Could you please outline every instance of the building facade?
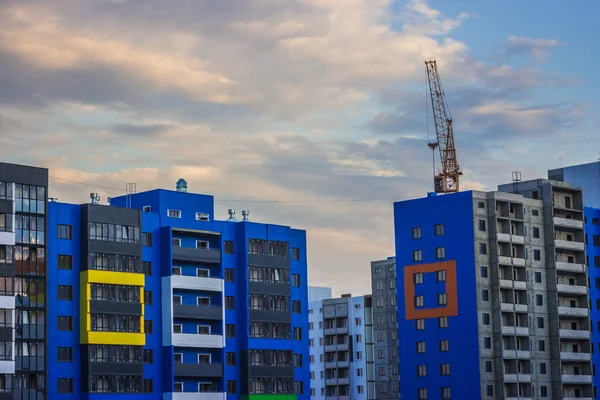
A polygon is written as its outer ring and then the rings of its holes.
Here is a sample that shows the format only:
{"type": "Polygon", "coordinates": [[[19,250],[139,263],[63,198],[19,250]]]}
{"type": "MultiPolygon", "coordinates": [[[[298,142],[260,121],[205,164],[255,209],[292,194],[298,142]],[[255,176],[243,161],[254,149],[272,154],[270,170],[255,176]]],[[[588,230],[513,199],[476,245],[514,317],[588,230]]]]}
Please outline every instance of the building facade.
{"type": "Polygon", "coordinates": [[[501,186],[497,192],[465,192],[395,203],[395,218],[399,335],[400,381],[410,380],[414,385],[401,385],[401,397],[418,399],[453,398],[511,399],[516,398],[593,398],[589,303],[585,258],[583,201],[581,190],[565,183],[542,179],[501,186]]]}
{"type": "Polygon", "coordinates": [[[244,220],[215,221],[213,196],[186,193],[184,181],[178,191],[156,190],[113,198],[110,205],[100,205],[94,195],[91,204],[69,204],[47,201],[48,172],[44,169],[0,163],[0,399],[94,399],[117,393],[121,399],[309,399],[308,326],[308,303],[305,231],[278,225],[251,222],[245,214],[244,220]]]}
{"type": "Polygon", "coordinates": [[[363,296],[353,297],[344,294],[341,298],[316,300],[309,302],[309,330],[311,399],[374,399],[373,356],[373,344],[372,305],[371,296],[363,296]]]}
{"type": "Polygon", "coordinates": [[[374,261],[371,263],[373,318],[374,347],[375,399],[397,400],[399,396],[399,369],[398,346],[398,327],[397,318],[398,314],[396,290],[396,269],[394,256],[383,260],[374,261]]]}

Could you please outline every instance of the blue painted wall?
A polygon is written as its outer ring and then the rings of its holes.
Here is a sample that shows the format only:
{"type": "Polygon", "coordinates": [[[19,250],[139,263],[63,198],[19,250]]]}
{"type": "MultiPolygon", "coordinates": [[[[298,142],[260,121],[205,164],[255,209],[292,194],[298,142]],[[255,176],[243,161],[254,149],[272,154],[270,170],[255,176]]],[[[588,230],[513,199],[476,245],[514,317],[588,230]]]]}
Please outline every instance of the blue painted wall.
{"type": "Polygon", "coordinates": [[[563,168],[564,177],[564,181],[569,183],[577,187],[583,187],[583,200],[584,206],[598,208],[600,208],[600,162],[577,165],[563,168]]]}
{"type": "MultiPolygon", "coordinates": [[[[478,328],[476,274],[477,268],[475,263],[472,200],[471,191],[454,194],[436,196],[394,203],[394,219],[397,272],[397,291],[401,396],[408,399],[418,399],[418,388],[427,388],[429,398],[440,398],[441,388],[450,386],[453,398],[464,399],[480,399],[480,375],[478,345],[478,328]],[[406,319],[404,292],[405,285],[403,270],[405,266],[437,262],[434,251],[438,247],[446,247],[446,260],[455,260],[457,271],[458,316],[448,318],[449,328],[438,328],[438,318],[425,319],[425,330],[416,330],[415,321],[406,319]],[[450,340],[450,352],[439,352],[439,340],[450,340]],[[440,364],[450,363],[451,376],[440,376],[440,364]],[[423,262],[412,262],[413,250],[423,250],[423,262]],[[433,235],[435,224],[444,224],[445,233],[442,237],[433,235]],[[412,239],[412,227],[422,227],[422,239],[412,239]],[[416,353],[416,342],[426,341],[426,354],[416,353]],[[427,365],[427,376],[417,377],[417,365],[427,365]]],[[[436,282],[435,273],[425,274],[425,283],[416,286],[415,294],[424,294],[426,307],[437,308],[437,296],[444,284],[436,282]]]]}
{"type": "MultiPolygon", "coordinates": [[[[596,347],[592,354],[592,361],[597,371],[600,366],[600,310],[597,306],[597,303],[600,299],[600,282],[596,283],[597,279],[600,280],[600,268],[594,266],[594,257],[600,257],[600,246],[595,246],[593,239],[595,235],[600,237],[600,224],[594,224],[595,220],[600,221],[600,209],[587,207],[584,207],[584,214],[586,221],[584,228],[588,239],[586,249],[586,253],[588,261],[588,274],[590,282],[589,296],[591,303],[590,318],[592,341],[592,346],[596,347]]],[[[593,378],[594,386],[600,388],[600,374],[596,373],[593,378]]],[[[596,400],[600,398],[600,393],[597,394],[596,400]]]]}

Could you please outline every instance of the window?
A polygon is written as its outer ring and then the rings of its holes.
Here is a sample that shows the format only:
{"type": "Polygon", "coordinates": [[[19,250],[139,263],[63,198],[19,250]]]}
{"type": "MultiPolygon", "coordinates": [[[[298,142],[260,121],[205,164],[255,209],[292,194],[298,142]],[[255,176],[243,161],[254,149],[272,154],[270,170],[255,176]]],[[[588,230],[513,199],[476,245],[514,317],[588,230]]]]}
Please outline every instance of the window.
{"type": "Polygon", "coordinates": [[[531,210],[532,216],[539,216],[539,211],[537,209],[533,209],[531,210]]]}
{"type": "Polygon", "coordinates": [[[152,246],[152,234],[150,233],[146,233],[142,232],[142,236],[141,237],[143,246],[152,246]]]}
{"type": "Polygon", "coordinates": [[[441,390],[441,398],[444,399],[451,399],[451,388],[449,387],[442,387],[441,390]]]}
{"type": "Polygon", "coordinates": [[[360,385],[358,385],[357,388],[357,392],[361,394],[364,393],[364,386],[360,385]]]}
{"type": "Polygon", "coordinates": [[[227,380],[226,383],[226,392],[229,394],[236,394],[237,392],[237,381],[233,380],[227,380]]]}
{"type": "Polygon", "coordinates": [[[71,240],[72,238],[72,225],[66,225],[60,224],[56,227],[58,228],[58,232],[57,233],[58,239],[64,239],[71,240]]]}
{"type": "Polygon", "coordinates": [[[58,361],[61,362],[72,362],[73,360],[73,356],[72,347],[58,347],[58,361]]]}
{"type": "Polygon", "coordinates": [[[361,324],[361,318],[355,318],[355,325],[360,326],[361,324]]]}
{"type": "Polygon", "coordinates": [[[291,274],[291,278],[292,286],[295,287],[300,287],[300,275],[298,274],[291,274]]]}
{"type": "Polygon", "coordinates": [[[302,354],[293,354],[293,366],[296,367],[302,367],[302,354]]]}
{"type": "Polygon", "coordinates": [[[449,341],[447,340],[440,340],[439,343],[439,351],[442,352],[448,352],[449,350],[449,341]]]}
{"type": "Polygon", "coordinates": [[[64,285],[58,285],[58,300],[64,300],[68,301],[72,300],[72,286],[64,285]]]}
{"type": "Polygon", "coordinates": [[[484,288],[481,292],[481,300],[487,302],[489,301],[489,290],[485,289],[484,288]]]}
{"type": "Polygon", "coordinates": [[[58,316],[58,330],[61,331],[72,331],[72,317],[70,316],[58,316]]]}
{"type": "Polygon", "coordinates": [[[58,269],[65,270],[72,270],[72,256],[70,255],[58,255],[58,269]]]}
{"type": "Polygon", "coordinates": [[[600,225],[600,219],[598,218],[592,218],[592,224],[596,225],[600,225]]]}
{"type": "Polygon", "coordinates": [[[172,246],[175,247],[181,247],[181,239],[179,238],[172,238],[172,246]]]}
{"type": "Polygon", "coordinates": [[[206,278],[210,277],[210,272],[208,269],[202,268],[196,268],[196,277],[201,277],[206,278]]]}
{"type": "MultiPolygon", "coordinates": [[[[152,334],[153,332],[153,324],[152,320],[144,320],[144,332],[147,334],[152,334]]],[[[179,333],[181,333],[180,331],[179,333]]]]}
{"type": "Polygon", "coordinates": [[[600,246],[600,235],[593,235],[593,245],[596,246],[600,246]]]}
{"type": "Polygon", "coordinates": [[[487,244],[483,242],[480,242],[479,245],[479,254],[483,255],[487,254],[487,244]]]}
{"type": "Polygon", "coordinates": [[[486,397],[493,397],[494,395],[493,385],[486,385],[486,397]]]}
{"type": "Polygon", "coordinates": [[[355,337],[355,341],[358,343],[362,342],[362,335],[358,334],[355,337]]]}
{"type": "Polygon", "coordinates": [[[445,247],[439,247],[437,248],[436,249],[436,259],[442,259],[446,257],[445,252],[445,247]]]}
{"type": "Polygon", "coordinates": [[[491,349],[491,337],[483,337],[483,343],[484,349],[491,349]]]}
{"type": "Polygon", "coordinates": [[[440,367],[440,375],[445,376],[450,375],[450,364],[441,364],[440,367]]]}
{"type": "Polygon", "coordinates": [[[152,291],[150,290],[144,290],[144,304],[147,305],[152,305],[152,291]]]}
{"type": "Polygon", "coordinates": [[[174,210],[168,209],[167,212],[167,216],[170,218],[181,218],[181,211],[179,210],[174,210]]]}
{"type": "Polygon", "coordinates": [[[362,358],[362,353],[363,352],[360,351],[356,352],[356,358],[357,360],[361,360],[362,358]]]}
{"type": "Polygon", "coordinates": [[[539,227],[532,227],[532,237],[535,238],[539,238],[540,236],[540,231],[539,227]]]}
{"type": "Polygon", "coordinates": [[[143,379],[143,392],[146,393],[153,393],[153,380],[151,379],[143,379]]]}
{"type": "Polygon", "coordinates": [[[174,392],[183,392],[183,382],[174,382],[174,392]]]}
{"type": "Polygon", "coordinates": [[[440,317],[438,320],[438,324],[439,328],[447,328],[448,326],[448,317],[440,317]]]}
{"type": "Polygon", "coordinates": [[[314,347],[314,340],[315,339],[311,338],[309,340],[309,347],[314,347]]]}
{"type": "Polygon", "coordinates": [[[490,325],[490,314],[488,313],[482,313],[482,324],[485,325],[490,325]]]}
{"type": "Polygon", "coordinates": [[[485,232],[486,230],[486,221],[482,219],[479,219],[478,222],[478,230],[481,232],[485,232]]]}
{"type": "Polygon", "coordinates": [[[487,373],[492,373],[493,371],[493,365],[491,360],[485,360],[484,363],[484,372],[487,373]]]}
{"type": "Polygon", "coordinates": [[[548,397],[548,393],[547,386],[540,386],[540,395],[543,399],[544,398],[548,397]]]}
{"type": "Polygon", "coordinates": [[[541,251],[538,249],[533,249],[533,260],[536,261],[541,261],[541,251]]]}
{"type": "Polygon", "coordinates": [[[483,201],[479,201],[477,204],[478,208],[480,209],[484,209],[485,207],[485,203],[483,201]]]}
{"type": "Polygon", "coordinates": [[[234,242],[232,241],[225,240],[223,245],[225,254],[234,254],[234,242]]]}
{"type": "Polygon", "coordinates": [[[296,340],[302,340],[302,332],[301,328],[297,327],[294,327],[293,330],[293,339],[296,340]]]}
{"type": "Polygon", "coordinates": [[[413,261],[417,262],[418,261],[422,261],[422,250],[414,250],[413,253],[413,261]]]}
{"type": "Polygon", "coordinates": [[[234,282],[235,280],[235,278],[234,269],[226,268],[224,270],[224,277],[226,282],[234,282]]]}
{"type": "Polygon", "coordinates": [[[142,212],[147,213],[151,212],[151,206],[149,205],[145,206],[143,206],[142,211],[142,212]]]}
{"type": "Polygon", "coordinates": [[[418,330],[424,330],[425,328],[425,320],[423,319],[419,319],[415,320],[415,329],[418,330]]]}
{"type": "Polygon", "coordinates": [[[416,227],[412,228],[412,238],[414,239],[418,239],[422,238],[422,231],[421,227],[416,227]]]}
{"type": "Polygon", "coordinates": [[[425,353],[426,351],[426,342],[417,342],[416,345],[416,349],[417,353],[425,353]]]}
{"type": "Polygon", "coordinates": [[[143,261],[142,264],[142,269],[143,273],[147,276],[151,276],[152,274],[152,262],[147,261],[143,261]]]}
{"type": "Polygon", "coordinates": [[[301,313],[301,302],[297,300],[293,300],[292,303],[292,312],[297,313],[301,313]]]}
{"type": "Polygon", "coordinates": [[[540,294],[536,294],[535,299],[536,297],[536,305],[539,306],[543,306],[543,296],[540,294]]]}
{"type": "Polygon", "coordinates": [[[172,275],[176,276],[180,276],[182,274],[182,270],[181,267],[172,267],[172,275]]]}
{"type": "Polygon", "coordinates": [[[540,363],[539,366],[539,373],[541,374],[545,374],[547,373],[546,364],[547,363],[540,363]]]}
{"type": "Polygon", "coordinates": [[[417,365],[417,376],[426,376],[427,374],[427,365],[417,365]]]}
{"type": "Polygon", "coordinates": [[[480,269],[480,274],[481,278],[488,278],[488,267],[486,266],[481,266],[480,269]]]}
{"type": "Polygon", "coordinates": [[[300,249],[298,248],[292,247],[291,250],[291,256],[292,260],[296,261],[300,260],[300,249]]]}
{"type": "Polygon", "coordinates": [[[418,391],[418,399],[421,400],[427,400],[428,398],[428,392],[427,388],[419,388],[418,391]]]}
{"type": "Polygon", "coordinates": [[[438,295],[438,305],[446,305],[447,303],[447,294],[445,293],[441,293],[439,294],[438,295]]]}
{"type": "Polygon", "coordinates": [[[206,250],[209,249],[210,246],[208,241],[202,240],[196,240],[196,248],[198,249],[202,249],[206,250]]]}
{"type": "Polygon", "coordinates": [[[235,325],[233,324],[226,324],[226,337],[230,338],[234,338],[236,337],[235,330],[235,325]]]}
{"type": "Polygon", "coordinates": [[[144,363],[145,364],[154,364],[154,350],[150,349],[146,350],[143,350],[142,355],[142,360],[144,363]]]}
{"type": "Polygon", "coordinates": [[[545,351],[545,341],[543,340],[538,340],[538,351],[545,351]]]}
{"type": "Polygon", "coordinates": [[[438,224],[434,226],[435,237],[436,236],[440,236],[444,235],[445,231],[444,226],[443,224],[438,224]]]}
{"type": "Polygon", "coordinates": [[[446,270],[441,270],[436,272],[436,281],[439,282],[445,282],[446,280],[446,270]]]}
{"type": "Polygon", "coordinates": [[[303,385],[303,381],[294,381],[294,386],[293,390],[295,394],[303,394],[304,392],[303,385]]]}
{"type": "Polygon", "coordinates": [[[424,274],[422,273],[414,273],[413,276],[413,280],[414,284],[423,284],[424,280],[424,274]]]}
{"type": "Polygon", "coordinates": [[[73,379],[71,378],[58,378],[58,393],[61,394],[73,393],[73,379]]]}
{"type": "Polygon", "coordinates": [[[226,353],[225,356],[225,363],[228,365],[236,365],[237,362],[236,357],[236,353],[226,353]]]}
{"type": "Polygon", "coordinates": [[[414,299],[414,306],[417,307],[424,307],[424,296],[415,296],[414,299]]]}
{"type": "Polygon", "coordinates": [[[535,271],[534,274],[534,282],[537,283],[542,283],[542,273],[538,271],[535,271]]]}
{"type": "Polygon", "coordinates": [[[211,302],[209,297],[197,296],[197,306],[204,307],[209,307],[211,302]]]}
{"type": "Polygon", "coordinates": [[[210,335],[211,333],[211,327],[207,325],[197,325],[197,334],[202,335],[210,335]]]}
{"type": "Polygon", "coordinates": [[[195,219],[198,221],[209,221],[209,214],[207,213],[196,212],[195,215],[195,219]]]}
{"type": "Polygon", "coordinates": [[[225,296],[225,308],[228,309],[235,309],[235,297],[233,296],[225,296]]]}

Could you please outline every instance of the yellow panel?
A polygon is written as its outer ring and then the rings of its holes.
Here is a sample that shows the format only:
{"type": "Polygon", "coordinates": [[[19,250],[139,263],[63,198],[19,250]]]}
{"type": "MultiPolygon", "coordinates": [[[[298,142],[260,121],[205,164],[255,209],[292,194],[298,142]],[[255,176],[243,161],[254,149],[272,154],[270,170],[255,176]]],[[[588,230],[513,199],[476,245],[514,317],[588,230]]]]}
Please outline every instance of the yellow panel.
{"type": "Polygon", "coordinates": [[[141,273],[122,272],[108,271],[89,270],[81,272],[87,274],[87,281],[90,283],[99,283],[121,285],[144,286],[145,279],[145,275],[141,273]]]}
{"type": "Polygon", "coordinates": [[[133,333],[111,332],[87,332],[86,341],[82,341],[82,344],[94,344],[117,345],[122,345],[145,346],[145,333],[133,333]]]}

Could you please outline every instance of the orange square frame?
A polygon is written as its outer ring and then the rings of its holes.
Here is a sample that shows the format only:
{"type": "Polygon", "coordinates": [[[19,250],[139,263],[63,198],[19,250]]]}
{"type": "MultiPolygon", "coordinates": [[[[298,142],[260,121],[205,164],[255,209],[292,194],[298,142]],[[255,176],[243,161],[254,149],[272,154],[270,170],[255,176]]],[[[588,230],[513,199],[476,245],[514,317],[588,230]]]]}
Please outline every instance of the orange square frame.
{"type": "Polygon", "coordinates": [[[456,260],[445,261],[426,264],[404,266],[404,273],[405,301],[406,320],[410,320],[457,316],[458,312],[457,287],[456,270],[456,260]],[[422,309],[423,308],[415,309],[414,298],[415,289],[413,275],[416,273],[427,273],[440,271],[442,270],[446,271],[446,285],[447,303],[445,307],[422,309]]]}

